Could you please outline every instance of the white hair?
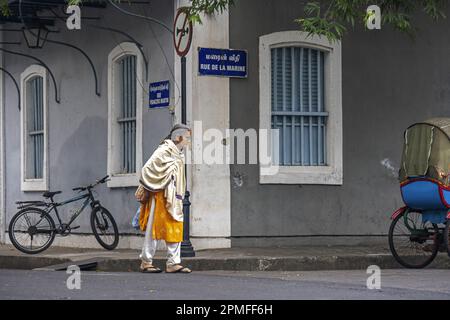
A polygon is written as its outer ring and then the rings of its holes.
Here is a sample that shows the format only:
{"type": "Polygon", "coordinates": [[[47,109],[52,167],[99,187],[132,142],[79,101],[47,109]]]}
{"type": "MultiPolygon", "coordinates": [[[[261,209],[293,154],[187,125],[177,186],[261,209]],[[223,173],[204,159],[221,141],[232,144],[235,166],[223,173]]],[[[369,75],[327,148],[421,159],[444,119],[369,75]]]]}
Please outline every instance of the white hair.
{"type": "Polygon", "coordinates": [[[178,139],[178,137],[182,136],[188,131],[190,131],[190,129],[186,128],[180,128],[173,131],[172,131],[170,139],[173,141],[177,141],[178,139]]]}

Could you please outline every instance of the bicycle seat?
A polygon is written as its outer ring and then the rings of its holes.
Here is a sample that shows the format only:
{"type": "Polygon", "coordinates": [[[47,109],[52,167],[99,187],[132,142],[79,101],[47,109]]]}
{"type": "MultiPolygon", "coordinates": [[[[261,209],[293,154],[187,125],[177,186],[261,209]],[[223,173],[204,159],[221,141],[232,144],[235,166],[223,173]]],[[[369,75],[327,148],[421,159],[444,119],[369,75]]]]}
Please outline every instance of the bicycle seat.
{"type": "Polygon", "coordinates": [[[53,192],[45,192],[43,195],[43,197],[48,198],[50,198],[57,194],[59,194],[63,192],[61,191],[57,191],[53,192]]]}

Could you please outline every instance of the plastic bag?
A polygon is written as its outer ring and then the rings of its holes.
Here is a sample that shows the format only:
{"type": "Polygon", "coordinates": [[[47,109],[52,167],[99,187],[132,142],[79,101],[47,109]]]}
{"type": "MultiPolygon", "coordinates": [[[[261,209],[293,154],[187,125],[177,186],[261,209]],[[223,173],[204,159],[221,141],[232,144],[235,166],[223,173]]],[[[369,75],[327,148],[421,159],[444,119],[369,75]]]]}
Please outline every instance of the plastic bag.
{"type": "Polygon", "coordinates": [[[140,208],[141,210],[140,205],[138,209],[137,209],[136,213],[133,218],[131,223],[134,229],[139,230],[140,230],[139,220],[140,216],[140,208]]]}

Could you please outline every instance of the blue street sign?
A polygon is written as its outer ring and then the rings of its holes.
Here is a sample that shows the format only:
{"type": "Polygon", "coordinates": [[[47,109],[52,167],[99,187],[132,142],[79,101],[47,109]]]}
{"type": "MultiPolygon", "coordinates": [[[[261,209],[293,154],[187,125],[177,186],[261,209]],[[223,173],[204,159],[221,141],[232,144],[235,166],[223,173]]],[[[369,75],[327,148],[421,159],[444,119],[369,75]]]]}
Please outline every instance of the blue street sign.
{"type": "Polygon", "coordinates": [[[168,81],[162,81],[160,82],[150,83],[149,90],[149,107],[152,108],[168,107],[170,103],[170,82],[168,81]]]}
{"type": "Polygon", "coordinates": [[[236,77],[243,78],[247,77],[247,52],[243,50],[224,49],[206,48],[199,48],[199,75],[208,75],[230,77],[236,77]]]}

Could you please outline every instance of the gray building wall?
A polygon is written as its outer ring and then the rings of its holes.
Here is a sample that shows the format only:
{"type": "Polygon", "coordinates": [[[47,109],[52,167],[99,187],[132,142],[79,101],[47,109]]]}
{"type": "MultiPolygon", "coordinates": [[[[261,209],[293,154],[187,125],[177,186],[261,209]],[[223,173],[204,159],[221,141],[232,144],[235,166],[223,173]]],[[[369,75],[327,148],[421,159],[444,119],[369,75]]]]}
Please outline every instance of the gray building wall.
{"type": "MultiPolygon", "coordinates": [[[[420,30],[414,40],[387,27],[380,31],[366,31],[361,28],[348,33],[342,41],[343,93],[343,144],[344,182],[342,186],[300,185],[260,185],[258,165],[231,165],[232,215],[232,245],[262,245],[308,243],[325,243],[330,244],[380,241],[385,242],[392,212],[402,204],[398,182],[396,178],[402,149],[404,129],[412,123],[432,117],[450,115],[450,45],[448,39],[450,18],[434,25],[429,18],[420,16],[414,20],[420,30]],[[395,168],[392,172],[380,163],[388,158],[395,168]],[[243,185],[239,188],[232,176],[243,178],[243,185]]],[[[247,79],[231,79],[230,100],[230,116],[231,128],[259,128],[259,83],[258,38],[263,35],[279,31],[299,30],[299,26],[293,21],[303,13],[303,2],[291,0],[247,0],[237,2],[230,12],[230,48],[248,50],[249,74],[247,79]]]]}
{"type": "MultiPolygon", "coordinates": [[[[24,43],[20,46],[7,46],[8,49],[34,55],[46,62],[54,73],[61,96],[61,104],[55,102],[53,84],[49,80],[49,190],[63,190],[63,195],[56,195],[55,200],[62,200],[73,195],[72,187],[89,184],[106,175],[107,171],[108,97],[107,87],[108,71],[108,53],[121,42],[130,41],[120,34],[89,28],[86,24],[93,24],[122,30],[128,33],[144,46],[144,51],[149,60],[149,82],[164,80],[171,80],[172,102],[175,88],[169,67],[173,71],[174,54],[171,35],[164,29],[156,24],[151,25],[167,57],[168,65],[160,48],[157,44],[147,21],[124,15],[110,7],[106,9],[82,9],[82,16],[101,16],[101,21],[82,20],[82,31],[68,31],[62,22],[57,22],[57,27],[62,31],[58,34],[49,34],[51,39],[71,43],[85,50],[93,61],[98,73],[101,93],[101,97],[96,97],[94,89],[94,79],[89,65],[83,56],[73,49],[49,43],[42,50],[32,50],[27,48],[24,43]]],[[[18,101],[15,87],[9,79],[5,77],[6,95],[5,126],[6,136],[6,218],[7,224],[16,211],[15,201],[41,199],[42,192],[20,192],[20,114],[17,108],[18,101]]],[[[105,207],[109,209],[115,218],[121,233],[136,233],[131,227],[130,222],[138,206],[134,198],[135,187],[110,189],[105,184],[97,187],[98,198],[105,207]]],[[[172,123],[172,117],[168,109],[148,109],[148,83],[143,84],[145,88],[145,97],[143,111],[143,164],[148,159],[163,137],[167,135],[172,123]]],[[[149,5],[132,5],[125,9],[147,15],[161,20],[169,26],[173,23],[174,14],[173,1],[155,0],[149,5]]],[[[20,75],[27,67],[35,62],[29,59],[5,54],[5,66],[19,82],[20,75]]],[[[89,215],[84,212],[73,225],[81,225],[80,233],[91,233],[89,215]]],[[[22,38],[20,33],[5,33],[5,41],[16,41],[22,38]]],[[[68,210],[74,207],[69,206],[62,209],[62,215],[68,220],[68,210]]]]}

